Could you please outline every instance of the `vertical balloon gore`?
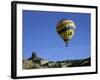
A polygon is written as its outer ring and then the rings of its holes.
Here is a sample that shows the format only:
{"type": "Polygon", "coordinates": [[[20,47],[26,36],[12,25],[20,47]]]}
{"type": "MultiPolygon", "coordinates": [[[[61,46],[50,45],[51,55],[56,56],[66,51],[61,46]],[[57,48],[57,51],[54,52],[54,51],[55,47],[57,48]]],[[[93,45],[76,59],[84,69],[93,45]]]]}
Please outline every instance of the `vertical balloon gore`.
{"type": "Polygon", "coordinates": [[[56,28],[58,33],[65,43],[67,48],[69,42],[73,36],[75,32],[75,28],[76,28],[75,24],[72,20],[62,19],[64,20],[60,20],[58,23],[56,28]]]}

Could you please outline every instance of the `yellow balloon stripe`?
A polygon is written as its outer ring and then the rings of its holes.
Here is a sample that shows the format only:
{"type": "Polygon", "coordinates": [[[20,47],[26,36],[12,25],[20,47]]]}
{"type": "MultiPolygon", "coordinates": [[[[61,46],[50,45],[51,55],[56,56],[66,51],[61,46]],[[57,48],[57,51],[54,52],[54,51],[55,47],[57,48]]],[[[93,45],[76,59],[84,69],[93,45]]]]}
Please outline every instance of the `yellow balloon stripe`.
{"type": "Polygon", "coordinates": [[[65,32],[60,33],[60,36],[64,39],[71,39],[73,37],[74,33],[75,33],[73,29],[69,29],[71,30],[68,30],[65,32]]]}
{"type": "Polygon", "coordinates": [[[74,33],[75,33],[73,29],[70,29],[66,31],[67,37],[67,39],[71,39],[73,37],[74,33]]]}

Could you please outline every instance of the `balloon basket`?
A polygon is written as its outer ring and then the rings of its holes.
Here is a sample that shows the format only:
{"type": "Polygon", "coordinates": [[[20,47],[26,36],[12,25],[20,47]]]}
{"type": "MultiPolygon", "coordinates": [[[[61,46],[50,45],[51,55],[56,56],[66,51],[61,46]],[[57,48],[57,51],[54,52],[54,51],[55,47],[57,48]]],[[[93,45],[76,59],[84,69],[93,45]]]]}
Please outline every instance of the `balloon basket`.
{"type": "Polygon", "coordinates": [[[68,44],[66,44],[66,47],[68,47],[68,44]]]}

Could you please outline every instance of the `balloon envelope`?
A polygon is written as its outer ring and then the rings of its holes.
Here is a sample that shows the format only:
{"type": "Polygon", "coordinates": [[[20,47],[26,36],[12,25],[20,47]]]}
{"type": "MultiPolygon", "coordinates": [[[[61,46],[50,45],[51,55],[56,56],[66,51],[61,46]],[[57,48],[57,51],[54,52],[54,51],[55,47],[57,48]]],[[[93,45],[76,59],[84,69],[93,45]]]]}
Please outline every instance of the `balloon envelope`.
{"type": "Polygon", "coordinates": [[[67,47],[69,42],[73,36],[75,32],[75,28],[76,28],[75,24],[72,20],[62,19],[64,20],[60,20],[58,23],[56,28],[58,33],[64,41],[66,44],[67,47]]]}

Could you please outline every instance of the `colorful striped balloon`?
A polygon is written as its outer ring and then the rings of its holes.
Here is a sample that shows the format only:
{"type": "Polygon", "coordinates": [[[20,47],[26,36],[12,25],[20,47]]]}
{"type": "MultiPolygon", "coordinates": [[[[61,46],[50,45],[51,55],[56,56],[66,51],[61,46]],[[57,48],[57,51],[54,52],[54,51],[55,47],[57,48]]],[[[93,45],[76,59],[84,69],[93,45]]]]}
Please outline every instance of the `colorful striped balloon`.
{"type": "Polygon", "coordinates": [[[72,20],[62,19],[64,20],[60,20],[58,23],[56,28],[58,33],[64,41],[66,44],[67,47],[70,40],[73,36],[75,32],[76,27],[74,22],[72,20]]]}

